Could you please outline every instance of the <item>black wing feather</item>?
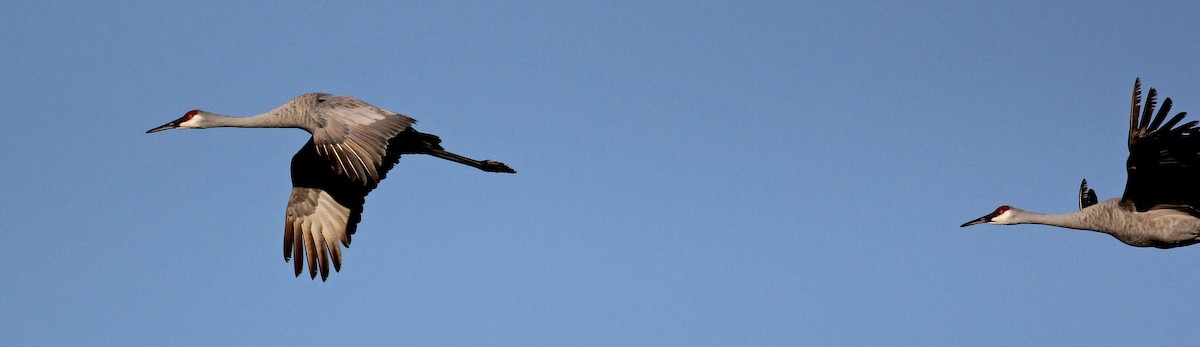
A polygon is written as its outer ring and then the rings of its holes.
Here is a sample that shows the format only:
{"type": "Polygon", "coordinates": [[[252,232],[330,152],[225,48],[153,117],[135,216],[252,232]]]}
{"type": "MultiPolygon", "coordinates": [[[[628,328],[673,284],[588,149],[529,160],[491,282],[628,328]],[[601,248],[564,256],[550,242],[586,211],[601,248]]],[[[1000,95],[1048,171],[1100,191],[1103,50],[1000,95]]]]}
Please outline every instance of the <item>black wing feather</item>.
{"type": "MultiPolygon", "coordinates": [[[[383,157],[379,167],[375,168],[379,179],[360,182],[339,172],[327,158],[318,152],[318,147],[311,138],[293,158],[291,170],[293,187],[315,189],[325,192],[338,204],[350,211],[345,228],[345,246],[349,247],[350,241],[360,221],[366,197],[398,162],[401,154],[428,153],[432,150],[441,150],[440,140],[437,136],[419,132],[410,127],[389,139],[386,153],[383,157]]],[[[310,237],[305,238],[302,232],[289,224],[285,226],[284,245],[285,260],[295,260],[295,273],[298,277],[303,271],[306,250],[310,277],[316,278],[318,272],[324,281],[328,277],[331,262],[335,271],[340,271],[341,255],[337,244],[310,237]]]]}
{"type": "Polygon", "coordinates": [[[1094,190],[1088,188],[1087,183],[1085,178],[1081,184],[1080,188],[1079,197],[1079,208],[1082,209],[1094,205],[1098,203],[1098,198],[1094,190]]]}
{"type": "Polygon", "coordinates": [[[1161,122],[1169,114],[1172,103],[1169,98],[1163,101],[1162,109],[1153,117],[1157,94],[1156,89],[1150,89],[1146,98],[1146,103],[1139,116],[1140,80],[1136,80],[1132,100],[1128,147],[1130,152],[1127,162],[1128,177],[1125,191],[1122,197],[1122,205],[1138,211],[1167,208],[1196,213],[1195,207],[1200,205],[1200,135],[1197,131],[1195,120],[1176,126],[1187,114],[1179,113],[1165,123],[1161,122]]]}

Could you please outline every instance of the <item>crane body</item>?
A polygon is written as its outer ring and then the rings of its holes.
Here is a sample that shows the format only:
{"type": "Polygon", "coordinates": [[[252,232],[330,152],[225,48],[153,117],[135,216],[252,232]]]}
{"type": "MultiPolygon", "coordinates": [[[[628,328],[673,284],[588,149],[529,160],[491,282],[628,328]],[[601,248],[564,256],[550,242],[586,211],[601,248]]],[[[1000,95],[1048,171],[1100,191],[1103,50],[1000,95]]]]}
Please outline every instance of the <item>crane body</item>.
{"type": "Polygon", "coordinates": [[[1072,229],[1095,231],[1108,234],[1128,245],[1142,247],[1171,248],[1190,245],[1200,241],[1200,220],[1192,215],[1171,209],[1161,209],[1132,213],[1121,207],[1119,197],[1097,203],[1073,213],[1063,214],[1044,214],[1026,211],[1008,206],[1002,206],[996,212],[964,224],[963,227],[982,223],[1011,225],[1016,224],[1038,224],[1055,226],[1072,229]]]}
{"type": "Polygon", "coordinates": [[[1043,214],[1026,211],[1005,205],[984,216],[960,225],[964,227],[979,224],[1038,224],[1101,232],[1112,236],[1128,245],[1140,247],[1173,248],[1200,243],[1200,147],[1200,131],[1195,120],[1180,124],[1186,115],[1185,111],[1167,119],[1172,103],[1168,97],[1155,115],[1157,90],[1150,89],[1146,97],[1146,104],[1142,108],[1140,82],[1139,78],[1134,85],[1130,114],[1128,145],[1130,153],[1126,165],[1128,175],[1125,192],[1122,197],[1098,202],[1095,191],[1088,188],[1086,180],[1081,183],[1079,194],[1080,210],[1066,214],[1043,214]]]}
{"type": "Polygon", "coordinates": [[[299,128],[313,135],[292,159],[291,174],[293,187],[286,211],[283,248],[285,261],[294,260],[295,276],[302,274],[306,254],[310,277],[315,278],[319,272],[323,281],[327,279],[331,268],[339,272],[342,260],[340,245],[348,248],[361,216],[365,197],[375,188],[404,154],[426,154],[477,168],[485,172],[516,173],[504,163],[490,160],[476,160],[447,151],[441,146],[439,137],[412,129],[415,119],[370,105],[355,98],[321,93],[311,93],[301,95],[266,113],[247,117],[234,117],[198,110],[191,110],[182,117],[146,132],[151,133],[171,129],[197,129],[221,127],[256,128],[299,128]]]}

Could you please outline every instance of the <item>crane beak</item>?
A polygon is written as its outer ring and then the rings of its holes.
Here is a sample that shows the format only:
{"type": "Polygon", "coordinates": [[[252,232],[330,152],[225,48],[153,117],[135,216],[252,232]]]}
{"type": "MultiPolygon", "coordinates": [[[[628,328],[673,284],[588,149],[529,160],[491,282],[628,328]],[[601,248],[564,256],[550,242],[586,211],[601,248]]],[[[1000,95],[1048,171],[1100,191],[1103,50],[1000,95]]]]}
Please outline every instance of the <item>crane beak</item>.
{"type": "Polygon", "coordinates": [[[986,223],[991,221],[992,216],[990,214],[986,216],[984,216],[979,218],[965,223],[960,226],[961,227],[965,227],[973,225],[986,223]]]}
{"type": "Polygon", "coordinates": [[[174,129],[179,127],[175,120],[173,121],[168,123],[154,128],[147,131],[146,133],[152,133],[161,131],[165,130],[174,129]]]}

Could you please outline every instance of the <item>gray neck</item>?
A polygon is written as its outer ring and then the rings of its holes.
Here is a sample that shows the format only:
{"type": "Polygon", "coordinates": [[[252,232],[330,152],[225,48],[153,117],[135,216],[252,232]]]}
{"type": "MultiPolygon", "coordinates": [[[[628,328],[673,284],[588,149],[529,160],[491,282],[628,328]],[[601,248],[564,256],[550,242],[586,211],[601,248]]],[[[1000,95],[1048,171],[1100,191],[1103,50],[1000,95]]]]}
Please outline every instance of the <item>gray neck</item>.
{"type": "Polygon", "coordinates": [[[1038,224],[1055,226],[1074,229],[1087,230],[1091,230],[1088,225],[1084,223],[1080,211],[1064,214],[1046,214],[1024,211],[1015,216],[1014,220],[1019,224],[1038,224]]]}
{"type": "Polygon", "coordinates": [[[207,112],[203,113],[205,127],[228,127],[251,128],[271,128],[298,127],[285,121],[274,112],[270,112],[252,116],[244,117],[234,117],[207,112]]]}
{"type": "Polygon", "coordinates": [[[1112,216],[1113,209],[1119,208],[1119,199],[1110,199],[1077,211],[1065,214],[1044,214],[1020,210],[1011,220],[1017,224],[1038,224],[1055,226],[1074,229],[1099,231],[1109,229],[1096,224],[1097,218],[1104,219],[1108,216],[1112,216]]]}

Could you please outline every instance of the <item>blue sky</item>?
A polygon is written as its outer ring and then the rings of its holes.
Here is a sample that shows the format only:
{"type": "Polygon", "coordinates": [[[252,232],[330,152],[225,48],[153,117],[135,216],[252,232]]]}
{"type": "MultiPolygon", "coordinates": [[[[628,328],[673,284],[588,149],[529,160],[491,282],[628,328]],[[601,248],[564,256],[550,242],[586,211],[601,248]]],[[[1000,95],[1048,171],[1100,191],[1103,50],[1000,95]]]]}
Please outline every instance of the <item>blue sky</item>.
{"type": "Polygon", "coordinates": [[[456,345],[1183,345],[1200,338],[1200,301],[1195,300],[1200,247],[1160,250],[1128,247],[1106,235],[1036,226],[958,228],[1003,203],[1047,213],[1074,210],[1078,181],[1085,177],[1104,200],[1123,191],[1127,106],[1134,77],[1172,98],[1178,111],[1200,112],[1198,6],[1190,3],[997,2],[976,4],[913,3],[667,2],[568,3],[564,2],[407,4],[78,2],[66,4],[11,2],[0,16],[0,82],[8,104],[0,130],[1,226],[9,239],[0,259],[7,272],[0,284],[0,340],[13,345],[220,345],[347,344],[456,345]],[[283,211],[289,191],[288,161],[309,135],[294,129],[218,129],[143,133],[194,108],[235,115],[260,114],[303,92],[346,94],[418,119],[417,129],[440,135],[452,152],[509,163],[518,175],[493,175],[430,157],[405,157],[369,199],[343,268],[326,282],[295,278],[281,256],[283,211]]]}

